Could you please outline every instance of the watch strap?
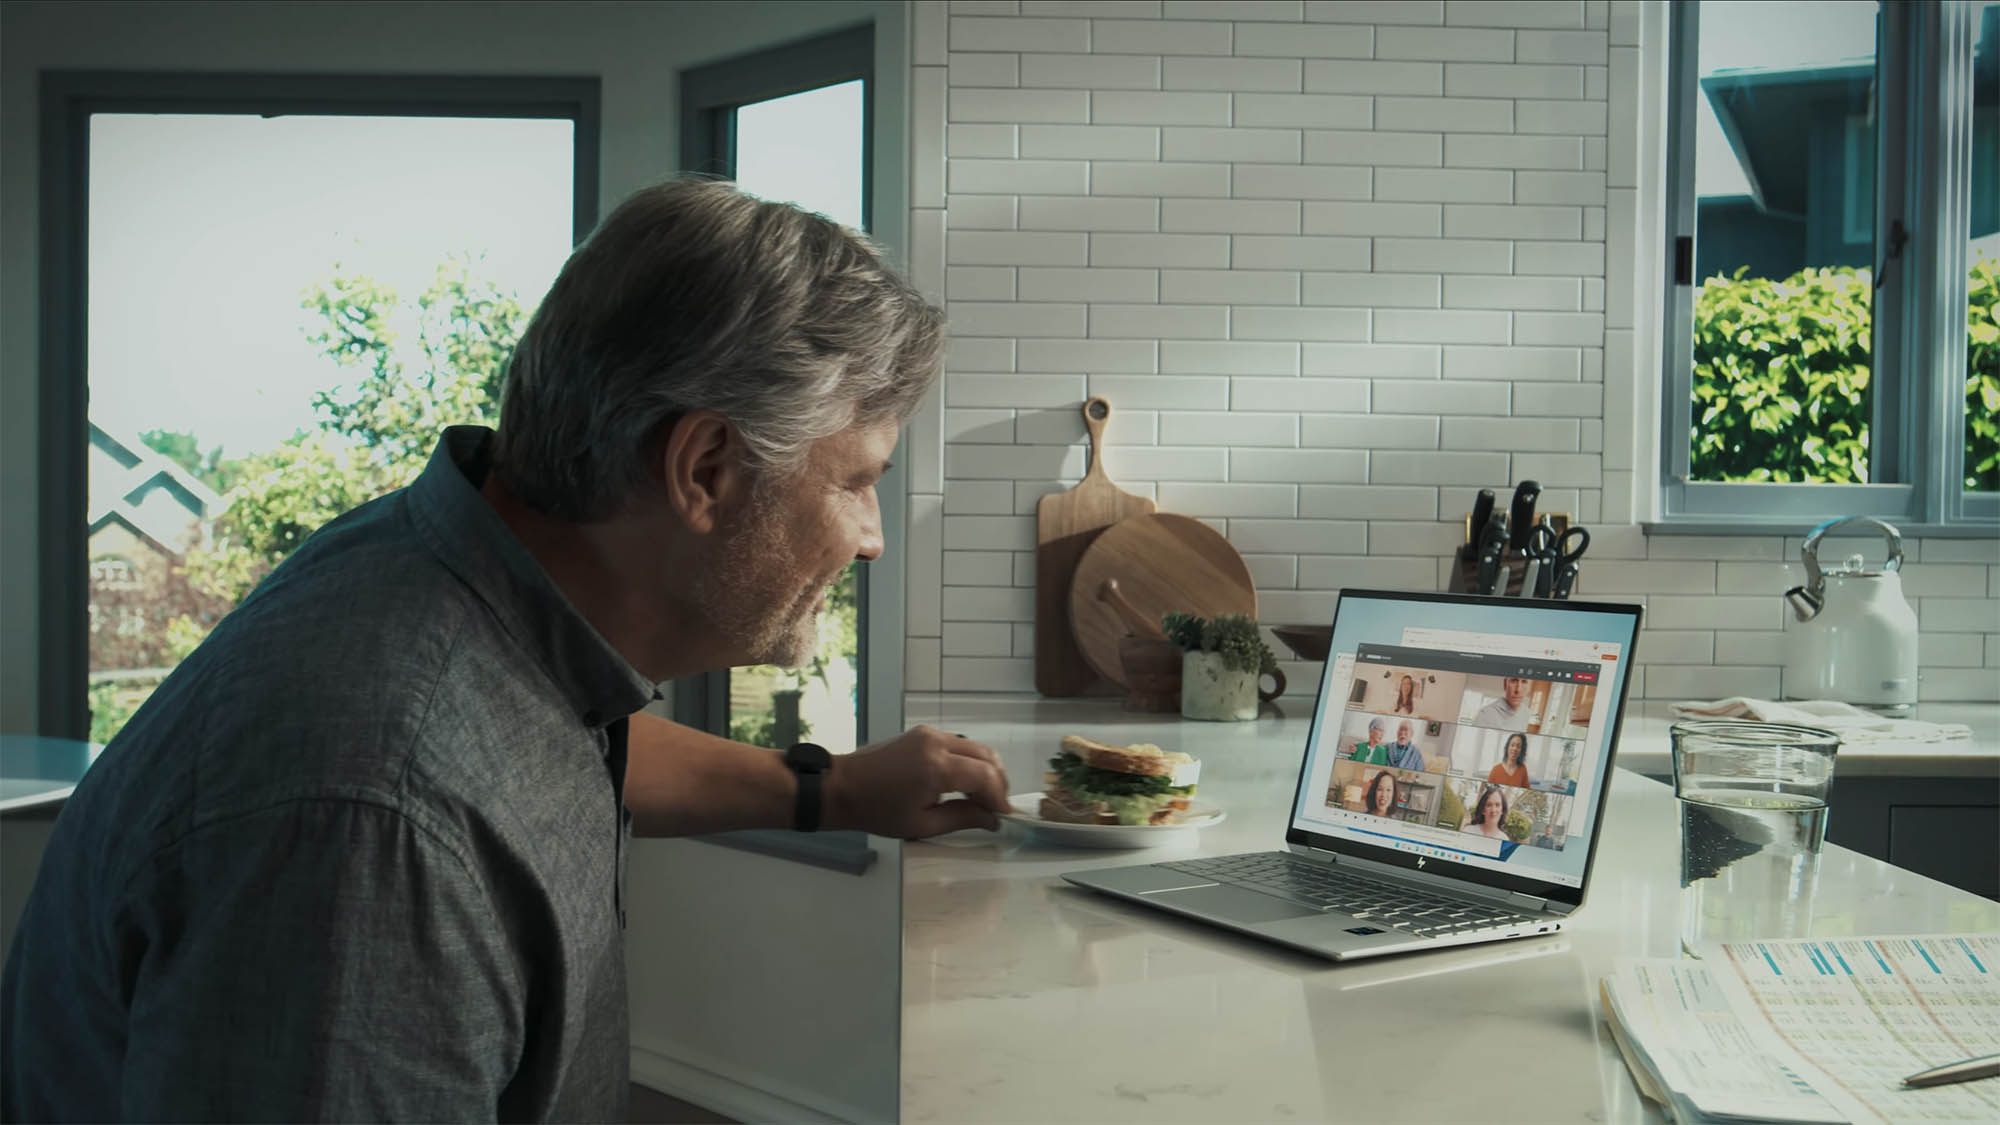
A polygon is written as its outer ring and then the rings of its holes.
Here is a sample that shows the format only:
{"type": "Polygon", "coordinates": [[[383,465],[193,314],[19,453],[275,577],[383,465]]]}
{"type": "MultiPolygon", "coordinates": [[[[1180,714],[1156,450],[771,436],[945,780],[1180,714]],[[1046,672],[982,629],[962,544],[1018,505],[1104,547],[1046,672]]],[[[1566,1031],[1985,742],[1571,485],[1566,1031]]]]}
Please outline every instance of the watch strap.
{"type": "Polygon", "coordinates": [[[794,830],[801,832],[816,832],[819,828],[823,804],[823,774],[815,771],[795,770],[797,785],[794,815],[794,830]]]}
{"type": "Polygon", "coordinates": [[[785,750],[784,762],[793,772],[796,782],[796,792],[794,808],[794,830],[802,832],[816,832],[821,825],[823,812],[824,778],[831,765],[831,753],[817,744],[802,741],[785,750]]]}

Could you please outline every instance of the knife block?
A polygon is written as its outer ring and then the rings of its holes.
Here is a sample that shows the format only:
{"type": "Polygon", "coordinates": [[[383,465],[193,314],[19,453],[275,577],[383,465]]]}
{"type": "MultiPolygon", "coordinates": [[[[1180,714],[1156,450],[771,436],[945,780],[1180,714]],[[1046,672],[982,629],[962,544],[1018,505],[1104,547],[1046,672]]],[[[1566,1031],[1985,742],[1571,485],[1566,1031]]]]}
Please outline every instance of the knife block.
{"type": "MultiPolygon", "coordinates": [[[[1446,590],[1453,593],[1475,593],[1478,588],[1478,559],[1475,546],[1472,542],[1471,514],[1467,512],[1463,518],[1467,540],[1455,553],[1453,564],[1446,590]]],[[[1495,591],[1495,596],[1517,596],[1521,595],[1530,557],[1523,552],[1509,548],[1502,555],[1502,579],[1495,591]]],[[[1551,512],[1542,514],[1558,535],[1567,530],[1571,519],[1568,513],[1551,512]]]]}

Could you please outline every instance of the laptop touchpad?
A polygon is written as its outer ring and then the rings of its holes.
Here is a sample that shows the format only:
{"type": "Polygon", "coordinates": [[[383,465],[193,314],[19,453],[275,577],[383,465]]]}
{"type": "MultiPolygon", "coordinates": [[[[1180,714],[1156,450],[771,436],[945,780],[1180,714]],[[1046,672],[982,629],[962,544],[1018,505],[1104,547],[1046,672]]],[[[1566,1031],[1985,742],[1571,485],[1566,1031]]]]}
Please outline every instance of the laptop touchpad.
{"type": "Polygon", "coordinates": [[[1166,909],[1245,924],[1275,921],[1283,919],[1320,915],[1319,911],[1259,892],[1223,885],[1146,894],[1145,899],[1166,909]]]}

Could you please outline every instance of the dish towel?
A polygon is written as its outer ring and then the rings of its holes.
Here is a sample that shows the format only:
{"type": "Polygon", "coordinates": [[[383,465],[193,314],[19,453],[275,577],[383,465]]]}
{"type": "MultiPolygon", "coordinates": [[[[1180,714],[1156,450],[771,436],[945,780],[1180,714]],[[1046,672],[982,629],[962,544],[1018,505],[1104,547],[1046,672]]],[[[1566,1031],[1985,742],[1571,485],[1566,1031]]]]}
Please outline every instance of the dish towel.
{"type": "Polygon", "coordinates": [[[1940,742],[1966,740],[1971,737],[1971,728],[1964,724],[1942,724],[1918,720],[1890,718],[1841,701],[1802,701],[1778,702],[1742,697],[1735,697],[1713,702],[1681,702],[1671,706],[1675,716],[1729,718],[1820,727],[1839,734],[1844,743],[1877,742],[1940,742]]]}

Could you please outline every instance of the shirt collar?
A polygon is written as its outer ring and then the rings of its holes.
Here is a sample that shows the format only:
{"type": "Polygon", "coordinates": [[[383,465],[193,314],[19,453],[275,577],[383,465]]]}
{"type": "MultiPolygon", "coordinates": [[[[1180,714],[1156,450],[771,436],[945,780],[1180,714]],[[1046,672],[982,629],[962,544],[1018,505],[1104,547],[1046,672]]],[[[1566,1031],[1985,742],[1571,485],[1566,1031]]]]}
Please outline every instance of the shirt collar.
{"type": "Polygon", "coordinates": [[[579,613],[479,492],[492,463],[494,431],[484,426],[463,425],[446,428],[425,470],[407,491],[407,502],[431,552],[490,608],[510,636],[537,660],[584,724],[599,728],[625,717],[659,696],[656,688],[579,613]]]}

